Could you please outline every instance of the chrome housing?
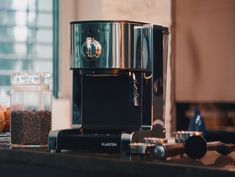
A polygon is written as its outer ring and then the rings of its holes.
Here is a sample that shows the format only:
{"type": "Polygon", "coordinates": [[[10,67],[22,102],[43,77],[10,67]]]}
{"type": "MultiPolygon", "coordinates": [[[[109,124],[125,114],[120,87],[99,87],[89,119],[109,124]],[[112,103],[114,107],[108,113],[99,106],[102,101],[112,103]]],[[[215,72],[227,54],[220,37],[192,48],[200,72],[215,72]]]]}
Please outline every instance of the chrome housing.
{"type": "Polygon", "coordinates": [[[70,23],[71,31],[71,69],[77,68],[86,69],[86,68],[105,69],[109,68],[112,69],[146,69],[151,70],[150,64],[147,63],[150,61],[141,61],[141,36],[139,32],[138,28],[145,24],[139,22],[123,21],[75,21],[70,23]],[[88,39],[95,40],[98,45],[94,45],[89,48],[87,43],[88,39]]]}

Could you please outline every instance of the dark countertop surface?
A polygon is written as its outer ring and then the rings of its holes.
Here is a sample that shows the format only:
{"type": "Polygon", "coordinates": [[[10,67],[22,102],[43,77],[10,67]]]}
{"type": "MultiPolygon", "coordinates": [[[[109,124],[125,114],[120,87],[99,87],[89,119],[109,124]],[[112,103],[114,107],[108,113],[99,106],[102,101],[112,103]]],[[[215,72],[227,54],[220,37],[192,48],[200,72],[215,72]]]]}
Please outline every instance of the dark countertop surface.
{"type": "Polygon", "coordinates": [[[214,151],[208,151],[206,155],[200,160],[196,161],[189,159],[186,155],[182,157],[178,156],[163,161],[151,159],[146,157],[122,155],[99,154],[85,153],[72,152],[52,153],[48,152],[47,148],[17,148],[12,149],[7,142],[0,142],[0,174],[5,177],[10,176],[31,176],[35,177],[40,176],[54,176],[58,177],[66,176],[70,177],[77,176],[87,176],[85,177],[94,176],[132,176],[139,177],[137,176],[171,177],[199,177],[207,177],[214,176],[223,177],[235,176],[235,151],[225,157],[214,151]]]}

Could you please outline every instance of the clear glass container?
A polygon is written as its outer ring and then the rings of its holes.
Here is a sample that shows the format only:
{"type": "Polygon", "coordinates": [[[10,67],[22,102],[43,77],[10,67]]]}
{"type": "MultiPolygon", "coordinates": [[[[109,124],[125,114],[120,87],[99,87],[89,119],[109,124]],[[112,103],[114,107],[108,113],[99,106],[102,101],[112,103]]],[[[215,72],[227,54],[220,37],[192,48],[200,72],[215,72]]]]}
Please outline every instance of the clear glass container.
{"type": "Polygon", "coordinates": [[[49,89],[49,84],[51,77],[49,73],[16,73],[12,75],[11,105],[11,121],[10,125],[11,137],[11,146],[36,147],[47,146],[48,142],[48,135],[51,128],[51,99],[52,95],[49,89]]]}

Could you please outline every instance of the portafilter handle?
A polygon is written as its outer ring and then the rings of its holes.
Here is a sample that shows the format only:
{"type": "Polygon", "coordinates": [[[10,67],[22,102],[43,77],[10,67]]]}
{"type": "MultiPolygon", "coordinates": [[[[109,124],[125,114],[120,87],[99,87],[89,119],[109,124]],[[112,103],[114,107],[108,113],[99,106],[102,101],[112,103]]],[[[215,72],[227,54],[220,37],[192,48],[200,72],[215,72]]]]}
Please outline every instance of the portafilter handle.
{"type": "Polygon", "coordinates": [[[188,157],[194,160],[200,159],[204,157],[207,152],[207,143],[206,141],[202,136],[198,135],[194,135],[190,137],[185,141],[184,146],[185,153],[189,156],[188,157]]]}
{"type": "Polygon", "coordinates": [[[223,155],[227,155],[231,153],[231,152],[235,150],[235,144],[226,144],[219,141],[216,141],[212,142],[208,142],[207,145],[207,149],[210,150],[214,150],[223,155]]]}
{"type": "Polygon", "coordinates": [[[186,140],[185,143],[179,143],[156,145],[154,149],[154,157],[157,159],[165,159],[168,157],[170,157],[180,155],[186,153],[188,157],[194,160],[202,158],[206,153],[207,151],[207,144],[205,140],[202,136],[194,135],[193,135],[186,140]]]}

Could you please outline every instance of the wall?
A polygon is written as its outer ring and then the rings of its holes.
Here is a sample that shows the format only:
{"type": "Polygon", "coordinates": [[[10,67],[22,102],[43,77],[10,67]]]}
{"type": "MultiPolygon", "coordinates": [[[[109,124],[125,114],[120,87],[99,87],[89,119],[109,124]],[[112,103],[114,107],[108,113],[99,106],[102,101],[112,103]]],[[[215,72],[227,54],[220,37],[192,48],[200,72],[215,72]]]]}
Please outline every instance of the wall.
{"type": "Polygon", "coordinates": [[[104,0],[78,0],[77,7],[77,18],[83,20],[94,20],[101,19],[112,20],[116,19],[123,20],[132,20],[155,23],[160,24],[167,26],[171,26],[171,0],[120,0],[116,1],[104,0]]]}
{"type": "MultiPolygon", "coordinates": [[[[61,12],[60,35],[61,39],[60,40],[60,98],[71,98],[71,72],[69,69],[69,21],[74,20],[127,20],[140,21],[152,23],[162,25],[169,27],[171,26],[171,0],[120,0],[116,1],[106,0],[61,0],[60,8],[61,12]]],[[[165,116],[170,117],[170,101],[168,101],[166,111],[168,114],[165,116]]],[[[171,75],[169,71],[167,80],[168,82],[168,86],[170,89],[170,77],[171,75]]],[[[167,92],[167,99],[170,100],[170,92],[167,92]]],[[[168,122],[168,129],[170,125],[168,122]]],[[[169,117],[167,120],[169,121],[169,117]]]]}
{"type": "Polygon", "coordinates": [[[235,0],[178,0],[174,1],[175,15],[174,23],[175,31],[175,94],[177,102],[235,102],[235,0]]]}
{"type": "Polygon", "coordinates": [[[70,128],[71,126],[71,94],[72,86],[71,88],[72,78],[72,74],[70,70],[70,51],[69,26],[69,22],[76,19],[75,6],[74,4],[76,4],[76,0],[60,0],[59,9],[59,64],[59,99],[53,99],[52,106],[52,129],[61,129],[70,128]]]}

